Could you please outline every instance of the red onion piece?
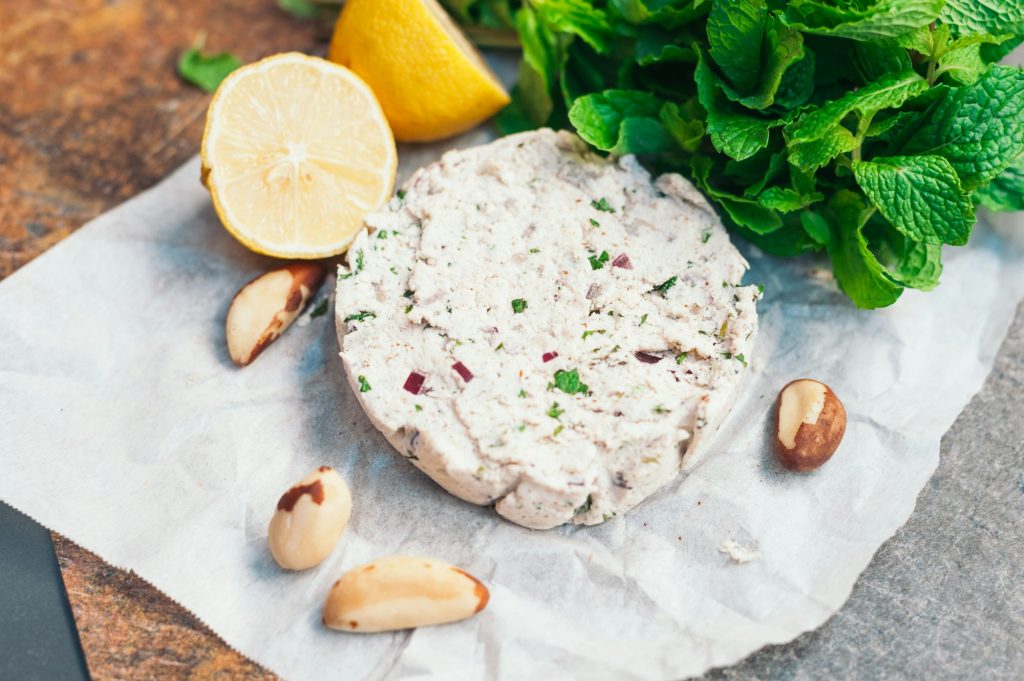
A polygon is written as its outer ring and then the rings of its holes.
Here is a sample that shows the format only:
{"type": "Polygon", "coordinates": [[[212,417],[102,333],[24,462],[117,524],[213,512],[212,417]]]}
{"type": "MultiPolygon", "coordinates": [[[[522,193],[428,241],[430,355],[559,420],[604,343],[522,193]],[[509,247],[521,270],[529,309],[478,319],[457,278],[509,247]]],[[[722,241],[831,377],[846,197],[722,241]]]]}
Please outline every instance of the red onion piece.
{"type": "Polygon", "coordinates": [[[425,376],[416,372],[411,372],[407,378],[403,387],[405,390],[415,395],[419,394],[421,388],[425,380],[425,376]]]}
{"type": "Polygon", "coordinates": [[[463,379],[467,383],[472,380],[474,376],[471,371],[460,362],[456,362],[452,367],[463,379]]]}
{"type": "Polygon", "coordinates": [[[632,269],[632,265],[628,255],[624,254],[620,254],[613,260],[611,265],[614,269],[616,267],[625,269],[630,270],[632,269]]]}
{"type": "Polygon", "coordinates": [[[558,352],[547,352],[542,355],[542,363],[546,363],[549,361],[558,357],[558,352]]]}
{"type": "Polygon", "coordinates": [[[654,364],[662,360],[664,358],[659,356],[655,355],[642,351],[638,351],[634,353],[636,358],[641,362],[650,364],[654,364]]]}

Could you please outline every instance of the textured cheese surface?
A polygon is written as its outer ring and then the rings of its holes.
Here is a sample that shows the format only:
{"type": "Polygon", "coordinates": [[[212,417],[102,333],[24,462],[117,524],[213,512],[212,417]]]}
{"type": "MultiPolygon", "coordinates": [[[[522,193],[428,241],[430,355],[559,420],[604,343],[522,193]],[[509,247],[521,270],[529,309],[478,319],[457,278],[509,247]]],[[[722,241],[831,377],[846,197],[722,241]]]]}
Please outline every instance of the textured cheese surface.
{"type": "Polygon", "coordinates": [[[368,217],[338,276],[336,315],[343,362],[351,385],[370,418],[400,453],[454,495],[477,504],[493,504],[500,515],[530,528],[548,528],[567,522],[595,524],[628,510],[677,475],[684,460],[692,466],[701,437],[715,431],[735,399],[755,337],[757,287],[738,285],[747,266],[706,200],[684,178],[670,173],[653,180],[632,156],[611,160],[593,155],[575,135],[543,130],[506,137],[485,146],[447,153],[440,161],[418,171],[385,209],[368,217]],[[416,373],[425,379],[415,394],[403,386],[416,373]]]}

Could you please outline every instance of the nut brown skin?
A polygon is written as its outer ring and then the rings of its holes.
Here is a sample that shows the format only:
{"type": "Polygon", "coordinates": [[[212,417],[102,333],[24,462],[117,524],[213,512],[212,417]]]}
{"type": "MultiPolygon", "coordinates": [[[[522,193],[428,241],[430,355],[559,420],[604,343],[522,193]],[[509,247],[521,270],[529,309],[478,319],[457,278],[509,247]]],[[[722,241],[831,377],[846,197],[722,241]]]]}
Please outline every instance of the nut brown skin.
{"type": "Polygon", "coordinates": [[[833,455],[839,446],[845,433],[846,425],[846,414],[844,406],[832,390],[828,386],[813,379],[798,379],[789,383],[780,391],[775,410],[775,448],[779,462],[788,470],[798,472],[807,472],[815,470],[825,464],[833,455]],[[801,422],[796,430],[792,448],[784,442],[783,431],[783,399],[787,392],[796,389],[804,382],[810,382],[824,389],[824,402],[814,423],[801,422]]]}
{"type": "Polygon", "coordinates": [[[326,276],[327,266],[319,262],[300,262],[288,264],[257,277],[244,286],[235,296],[227,314],[225,333],[229,354],[236,365],[243,367],[255,360],[263,350],[279,337],[298,316],[316,293],[326,276]]]}
{"type": "Polygon", "coordinates": [[[339,541],[348,523],[352,509],[352,498],[348,485],[338,472],[327,466],[321,466],[293,486],[280,498],[268,529],[268,544],[274,558],[282,568],[290,570],[303,570],[316,566],[328,557],[339,541]]]}

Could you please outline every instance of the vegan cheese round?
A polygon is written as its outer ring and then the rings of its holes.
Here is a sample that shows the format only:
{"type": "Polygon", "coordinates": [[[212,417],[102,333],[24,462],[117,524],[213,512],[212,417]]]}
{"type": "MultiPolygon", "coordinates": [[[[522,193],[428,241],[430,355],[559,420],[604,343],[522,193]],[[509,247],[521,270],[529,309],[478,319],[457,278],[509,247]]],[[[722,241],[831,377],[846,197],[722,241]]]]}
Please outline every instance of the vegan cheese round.
{"type": "Polygon", "coordinates": [[[716,430],[736,397],[756,335],[756,287],[739,285],[747,266],[707,201],[681,175],[667,174],[653,179],[634,157],[601,158],[571,133],[543,130],[501,138],[489,145],[452,152],[416,173],[386,208],[368,217],[338,275],[336,321],[348,381],[370,419],[400,453],[453,495],[475,504],[492,505],[503,517],[529,528],[549,528],[565,523],[596,524],[629,510],[694,462],[700,440],[716,430]]]}

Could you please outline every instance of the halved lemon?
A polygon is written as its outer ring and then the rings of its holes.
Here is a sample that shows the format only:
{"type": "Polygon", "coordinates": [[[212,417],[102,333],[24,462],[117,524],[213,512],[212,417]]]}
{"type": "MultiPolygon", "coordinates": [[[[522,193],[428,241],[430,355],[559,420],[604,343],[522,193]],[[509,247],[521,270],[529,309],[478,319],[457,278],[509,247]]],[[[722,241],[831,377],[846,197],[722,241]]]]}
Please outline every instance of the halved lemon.
{"type": "Polygon", "coordinates": [[[385,117],[372,91],[358,76],[342,66],[297,53],[279,54],[236,70],[221,83],[209,107],[202,145],[203,181],[210,191],[216,212],[227,230],[252,251],[283,258],[315,259],[344,252],[361,226],[363,217],[383,204],[391,196],[397,164],[395,142],[385,117]]]}
{"type": "Polygon", "coordinates": [[[428,141],[440,139],[465,131],[493,115],[510,102],[509,95],[481,56],[436,0],[347,0],[338,19],[329,49],[329,59],[350,68],[368,83],[378,97],[398,141],[428,141]]]}

